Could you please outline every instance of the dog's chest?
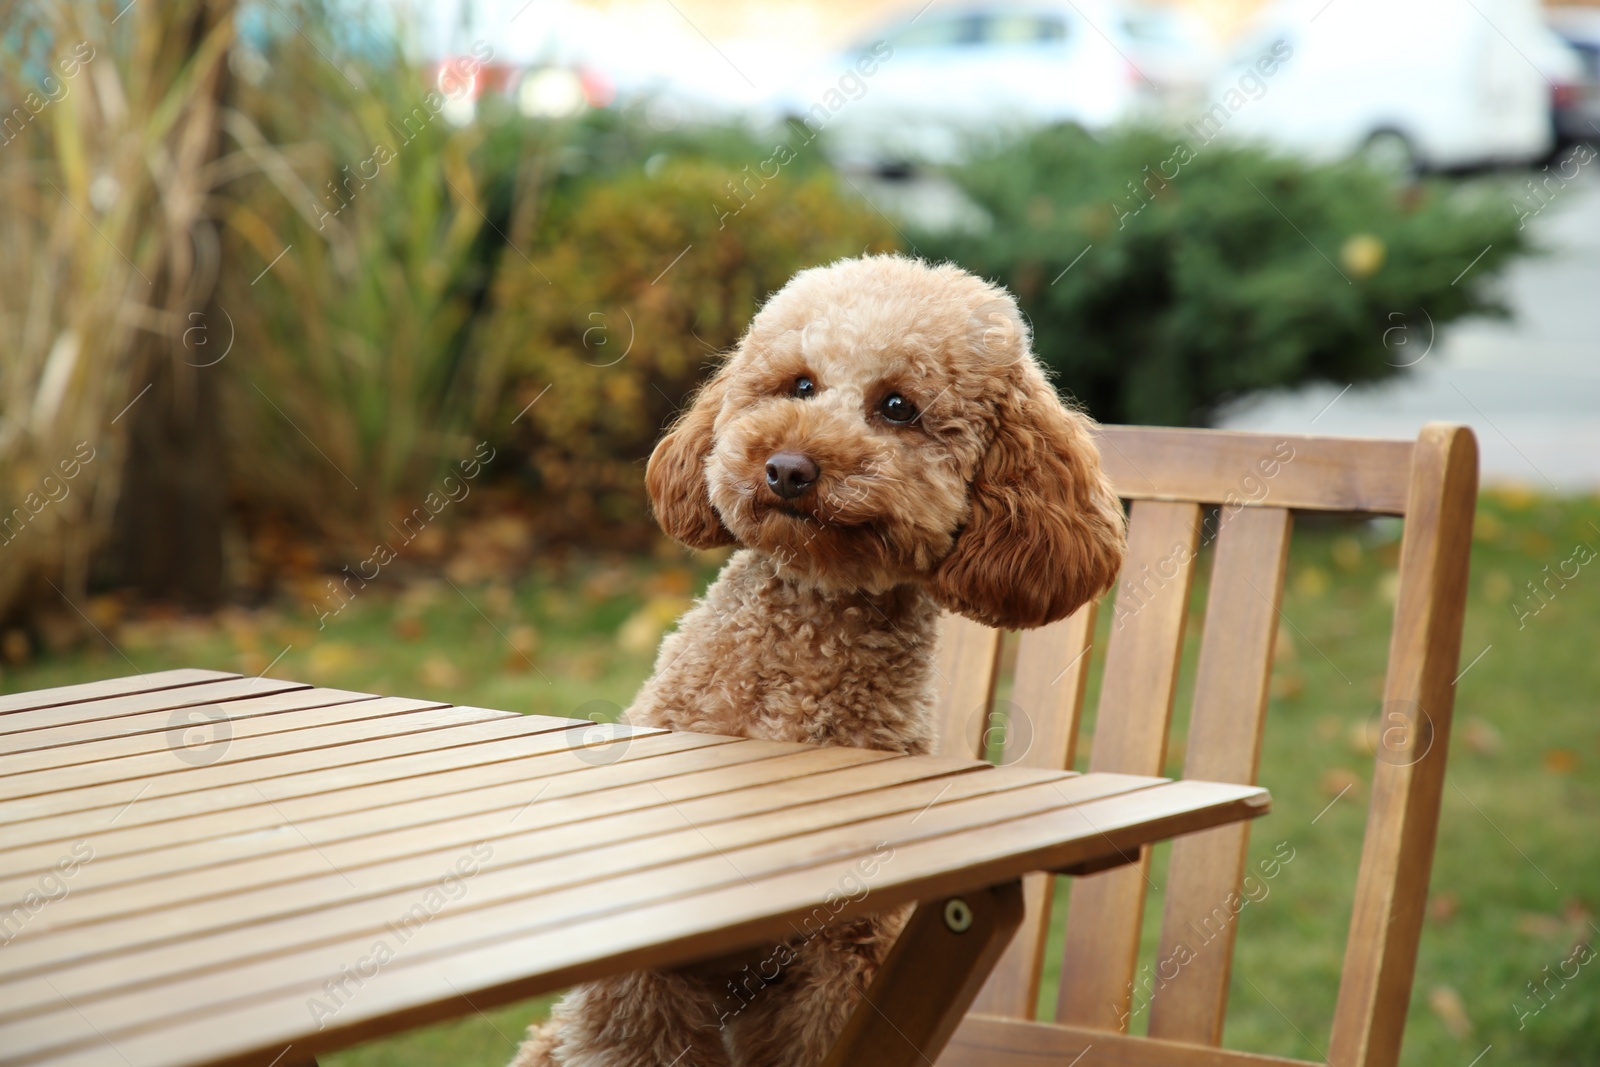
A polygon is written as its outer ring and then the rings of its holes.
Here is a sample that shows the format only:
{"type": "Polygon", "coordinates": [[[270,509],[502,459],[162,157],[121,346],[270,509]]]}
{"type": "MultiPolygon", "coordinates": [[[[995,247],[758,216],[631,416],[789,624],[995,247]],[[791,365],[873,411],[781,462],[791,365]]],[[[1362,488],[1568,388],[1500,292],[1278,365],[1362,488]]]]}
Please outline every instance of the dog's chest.
{"type": "Polygon", "coordinates": [[[637,723],[779,740],[923,752],[932,748],[932,672],[938,610],[920,589],[905,589],[873,598],[859,593],[830,594],[798,589],[736,559],[662,647],[656,676],[645,686],[628,717],[637,723]]]}

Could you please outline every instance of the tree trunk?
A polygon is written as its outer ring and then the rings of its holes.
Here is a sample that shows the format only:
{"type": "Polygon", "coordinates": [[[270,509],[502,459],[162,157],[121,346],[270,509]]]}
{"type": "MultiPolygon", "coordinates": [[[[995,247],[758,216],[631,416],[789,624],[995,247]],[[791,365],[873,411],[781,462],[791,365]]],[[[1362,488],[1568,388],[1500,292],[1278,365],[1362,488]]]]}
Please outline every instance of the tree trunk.
{"type": "MultiPolygon", "coordinates": [[[[172,174],[161,197],[169,234],[166,268],[156,280],[155,306],[165,309],[165,330],[141,335],[130,402],[124,470],[108,548],[108,576],[149,599],[176,602],[198,609],[216,607],[226,593],[222,543],[226,506],[226,475],[219,404],[218,364],[232,340],[227,318],[213,300],[219,244],[212,219],[207,215],[203,168],[216,158],[220,147],[219,120],[229,82],[226,60],[216,64],[166,141],[172,174]]],[[[234,17],[235,0],[199,0],[177,14],[171,7],[145,16],[172,21],[167,29],[175,38],[186,39],[192,57],[215,28],[234,17]]]]}

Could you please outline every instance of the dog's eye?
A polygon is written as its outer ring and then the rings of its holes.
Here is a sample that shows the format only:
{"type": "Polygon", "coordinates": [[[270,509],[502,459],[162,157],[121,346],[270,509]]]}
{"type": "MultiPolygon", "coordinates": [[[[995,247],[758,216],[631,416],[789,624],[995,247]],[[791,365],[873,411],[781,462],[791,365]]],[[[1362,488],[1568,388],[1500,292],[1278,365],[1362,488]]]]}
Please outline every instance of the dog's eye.
{"type": "Polygon", "coordinates": [[[808,399],[815,395],[816,389],[815,383],[809,377],[801,376],[794,381],[792,388],[792,395],[797,398],[808,399]]]}
{"type": "Polygon", "coordinates": [[[880,413],[889,421],[898,424],[906,424],[911,422],[919,415],[915,406],[900,394],[894,393],[886,397],[879,406],[880,413]]]}

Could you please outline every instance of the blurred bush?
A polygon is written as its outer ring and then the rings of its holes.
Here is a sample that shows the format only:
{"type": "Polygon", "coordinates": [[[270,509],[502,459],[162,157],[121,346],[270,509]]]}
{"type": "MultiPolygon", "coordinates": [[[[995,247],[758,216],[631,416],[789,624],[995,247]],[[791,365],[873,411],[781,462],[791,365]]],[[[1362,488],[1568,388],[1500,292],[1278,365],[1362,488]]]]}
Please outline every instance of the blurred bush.
{"type": "MultiPolygon", "coordinates": [[[[223,281],[217,298],[236,330],[236,356],[225,365],[233,500],[256,530],[285,520],[330,555],[370,546],[387,524],[420,505],[447,468],[474,455],[477,440],[471,416],[484,383],[466,339],[497,260],[507,252],[505,206],[525,160],[548,153],[538,130],[515,132],[481,123],[455,126],[450,109],[461,104],[477,57],[464,56],[459,80],[431,79],[403,59],[395,42],[374,38],[340,52],[285,30],[253,41],[235,53],[241,83],[225,128],[236,145],[239,176],[226,190],[223,281]]],[[[325,37],[326,21],[311,31],[325,37]]]]}
{"type": "Polygon", "coordinates": [[[1073,126],[1047,129],[955,170],[951,176],[994,220],[986,231],[913,234],[924,256],[951,259],[1012,288],[1033,325],[1038,353],[1059,375],[1058,382],[1105,422],[1204,425],[1225,402],[1251,391],[1314,381],[1369,382],[1391,377],[1422,356],[1435,329],[1466,314],[1503,312],[1489,291],[1497,272],[1530,248],[1514,217],[1488,190],[1433,181],[1404,187],[1358,164],[1316,166],[1221,142],[1191,146],[1162,133],[1135,129],[1093,138],[1073,126]]]}
{"type": "MultiPolygon", "coordinates": [[[[529,121],[497,93],[464,108],[470,70],[442,78],[407,61],[384,20],[358,0],[288,0],[236,13],[233,0],[40,4],[0,0],[0,92],[20,103],[0,136],[0,229],[8,252],[0,279],[0,625],[33,603],[77,621],[51,583],[72,597],[131,574],[102,564],[121,541],[157,558],[138,586],[173,592],[189,573],[221,573],[226,529],[230,585],[269,589],[280,570],[306,573],[366,556],[460,464],[497,449],[474,507],[530,512],[543,541],[636,546],[651,537],[641,466],[660,430],[769,294],[804,266],[896,246],[893,224],[839,185],[818,153],[756,140],[736,127],[657,129],[646,109],[594,111],[574,121],[529,121]],[[215,487],[227,478],[227,523],[215,487]]],[[[1043,132],[954,172],[994,222],[987,231],[917,235],[920,254],[953,259],[1014,288],[1035,325],[1040,352],[1099,417],[1117,421],[1199,422],[1248,390],[1316,379],[1373,381],[1414,361],[1430,331],[1463,314],[1494,309],[1487,284],[1525,246],[1513,216],[1443,183],[1400,188],[1355,166],[1311,167],[1218,143],[1179,156],[1168,138],[1142,131],[1097,140],[1062,128],[1043,132]]],[[[508,558],[527,559],[526,537],[497,533],[508,558]]],[[[36,635],[66,630],[37,616],[36,635]]],[[[492,60],[482,42],[463,63],[492,60]]]]}
{"type": "Polygon", "coordinates": [[[529,261],[504,257],[483,334],[486,361],[507,387],[488,416],[484,431],[519,456],[538,509],[538,523],[548,536],[638,543],[653,532],[643,488],[643,463],[660,431],[721,352],[736,342],[762,299],[800,269],[851,255],[895,248],[894,233],[887,221],[838,189],[825,173],[751,180],[771,152],[769,147],[736,166],[697,159],[659,156],[650,167],[591,182],[547,218],[529,261]]]}
{"type": "MultiPolygon", "coordinates": [[[[203,304],[215,273],[215,249],[204,226],[221,70],[234,34],[229,0],[175,0],[130,11],[122,2],[0,3],[0,98],[6,101],[0,145],[0,373],[0,622],[33,609],[47,644],[70,638],[81,617],[72,605],[81,604],[97,552],[105,545],[121,485],[131,409],[154,383],[148,375],[178,341],[189,309],[203,304]]],[[[18,632],[4,650],[12,657],[27,640],[18,632]]]]}

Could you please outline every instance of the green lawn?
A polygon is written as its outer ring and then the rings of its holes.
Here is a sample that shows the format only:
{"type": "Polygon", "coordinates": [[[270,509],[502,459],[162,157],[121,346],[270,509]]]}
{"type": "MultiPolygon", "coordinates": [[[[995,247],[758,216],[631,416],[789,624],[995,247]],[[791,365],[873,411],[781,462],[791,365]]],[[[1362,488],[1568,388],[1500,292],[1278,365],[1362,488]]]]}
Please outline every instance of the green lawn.
{"type": "MultiPolygon", "coordinates": [[[[1558,977],[1575,944],[1596,937],[1593,910],[1600,899],[1600,700],[1600,563],[1577,563],[1600,549],[1600,502],[1505,493],[1485,495],[1480,506],[1463,654],[1456,723],[1430,904],[1403,1059],[1406,1064],[1465,1067],[1488,1048],[1479,1066],[1600,1064],[1600,960],[1558,977]],[[1576,577],[1549,580],[1545,603],[1527,585],[1574,569],[1576,577]]],[[[213,620],[119,619],[114,602],[101,601],[88,609],[115,644],[3,667],[0,692],[181,665],[226,668],[358,689],[557,714],[607,713],[625,705],[647,670],[658,635],[716,569],[709,557],[664,556],[653,560],[572,564],[557,575],[456,589],[444,581],[386,588],[382,578],[321,630],[308,610],[226,611],[213,620]]],[[[1252,832],[1252,862],[1293,849],[1293,858],[1242,911],[1226,1042],[1232,1047],[1316,1059],[1326,1047],[1371,775],[1371,721],[1378,711],[1393,600],[1398,524],[1312,527],[1301,528],[1291,562],[1274,681],[1261,775],[1276,805],[1252,832]]],[[[504,1063],[521,1029],[545,1010],[543,1002],[502,1009],[324,1058],[329,1067],[466,1067],[504,1063]]],[[[1180,698],[1170,773],[1180,772],[1186,711],[1180,698]]],[[[1160,900],[1147,907],[1147,960],[1153,956],[1160,900]]],[[[1188,680],[1202,620],[1198,609],[1190,621],[1188,680]]]]}

